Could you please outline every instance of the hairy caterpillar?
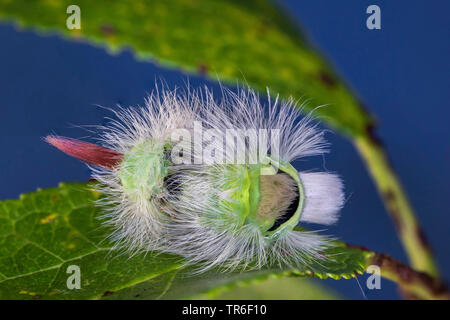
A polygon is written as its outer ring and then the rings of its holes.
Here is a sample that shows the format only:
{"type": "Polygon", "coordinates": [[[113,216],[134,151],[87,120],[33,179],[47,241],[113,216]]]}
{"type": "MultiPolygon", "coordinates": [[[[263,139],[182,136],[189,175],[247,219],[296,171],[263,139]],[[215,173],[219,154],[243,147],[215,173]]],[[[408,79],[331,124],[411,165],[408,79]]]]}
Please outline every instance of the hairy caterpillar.
{"type": "Polygon", "coordinates": [[[268,105],[265,109],[256,94],[251,89],[241,89],[236,93],[225,90],[221,102],[215,101],[211,92],[207,89],[179,94],[175,91],[163,90],[149,96],[144,107],[123,109],[114,112],[118,119],[102,127],[101,146],[58,136],[49,136],[45,139],[55,147],[91,165],[93,177],[100,182],[100,190],[105,196],[100,205],[106,205],[105,222],[113,226],[114,232],[111,236],[117,246],[132,251],[159,251],[173,253],[183,256],[190,262],[199,265],[199,271],[204,271],[216,266],[226,270],[241,268],[260,268],[265,265],[290,266],[306,265],[310,260],[324,259],[322,253],[330,244],[329,238],[314,232],[301,231],[296,228],[301,223],[334,224],[343,203],[342,182],[337,175],[324,172],[298,172],[291,164],[295,159],[327,153],[323,132],[311,123],[310,116],[301,117],[292,100],[282,102],[268,98],[268,105]]]}

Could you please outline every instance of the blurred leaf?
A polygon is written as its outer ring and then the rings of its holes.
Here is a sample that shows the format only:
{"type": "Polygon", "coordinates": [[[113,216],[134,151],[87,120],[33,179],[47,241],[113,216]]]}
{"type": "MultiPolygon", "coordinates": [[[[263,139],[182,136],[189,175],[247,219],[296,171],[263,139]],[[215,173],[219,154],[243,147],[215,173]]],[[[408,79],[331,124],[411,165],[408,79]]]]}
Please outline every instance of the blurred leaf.
{"type": "Polygon", "coordinates": [[[273,277],[262,281],[254,281],[248,284],[239,284],[234,288],[214,296],[214,299],[223,300],[308,300],[335,300],[340,298],[339,295],[330,289],[314,280],[298,278],[280,278],[273,277]]]}
{"type": "Polygon", "coordinates": [[[218,293],[237,284],[256,279],[265,279],[274,275],[285,276],[349,278],[363,272],[368,253],[340,245],[326,253],[329,259],[311,265],[306,269],[293,269],[279,270],[271,269],[245,272],[221,273],[214,270],[200,275],[195,275],[193,267],[183,267],[181,258],[167,254],[152,254],[131,256],[111,250],[111,244],[106,239],[110,230],[102,225],[99,218],[100,208],[94,206],[93,201],[100,196],[84,184],[62,184],[57,188],[50,188],[23,195],[19,200],[0,201],[0,299],[115,299],[186,298],[200,296],[207,297],[218,293]],[[81,290],[69,290],[66,285],[69,275],[66,268],[71,265],[79,266],[81,273],[81,290]]]}
{"type": "Polygon", "coordinates": [[[311,99],[305,109],[328,103],[327,108],[321,108],[316,112],[325,121],[345,133],[353,135],[363,135],[371,126],[372,120],[354,96],[299,32],[296,26],[269,0],[161,0],[157,1],[129,0],[114,1],[100,0],[93,1],[85,0],[0,0],[0,19],[17,21],[22,25],[36,27],[42,30],[56,30],[71,38],[85,38],[107,47],[113,51],[130,46],[141,59],[157,61],[166,66],[179,66],[188,71],[206,74],[213,78],[231,82],[244,79],[249,85],[265,92],[266,87],[286,98],[291,96],[302,101],[311,99]],[[66,28],[66,7],[76,3],[81,9],[81,30],[70,30],[66,28]]]}

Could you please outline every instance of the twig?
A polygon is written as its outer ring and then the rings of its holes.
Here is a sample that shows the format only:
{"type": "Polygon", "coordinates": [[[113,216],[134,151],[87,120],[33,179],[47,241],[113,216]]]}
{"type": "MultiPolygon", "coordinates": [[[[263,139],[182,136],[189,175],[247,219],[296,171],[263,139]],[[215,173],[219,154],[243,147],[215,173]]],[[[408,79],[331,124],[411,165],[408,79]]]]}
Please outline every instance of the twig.
{"type": "Polygon", "coordinates": [[[375,265],[380,267],[381,276],[397,283],[405,296],[410,299],[450,299],[450,292],[445,284],[439,279],[423,272],[417,271],[385,254],[377,253],[369,250],[363,247],[347,244],[348,247],[361,250],[367,252],[366,266],[375,265]]]}

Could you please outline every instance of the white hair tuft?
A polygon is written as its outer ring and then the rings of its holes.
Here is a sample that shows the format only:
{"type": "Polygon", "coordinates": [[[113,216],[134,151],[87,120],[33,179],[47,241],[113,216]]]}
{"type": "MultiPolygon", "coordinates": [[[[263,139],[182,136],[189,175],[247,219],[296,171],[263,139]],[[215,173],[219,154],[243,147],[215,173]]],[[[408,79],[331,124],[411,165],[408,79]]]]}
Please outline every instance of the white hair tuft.
{"type": "Polygon", "coordinates": [[[299,175],[305,189],[305,204],[300,221],[304,222],[328,225],[336,223],[339,217],[339,212],[343,206],[344,200],[343,184],[341,179],[337,175],[324,172],[307,172],[305,173],[300,173],[299,175]]]}

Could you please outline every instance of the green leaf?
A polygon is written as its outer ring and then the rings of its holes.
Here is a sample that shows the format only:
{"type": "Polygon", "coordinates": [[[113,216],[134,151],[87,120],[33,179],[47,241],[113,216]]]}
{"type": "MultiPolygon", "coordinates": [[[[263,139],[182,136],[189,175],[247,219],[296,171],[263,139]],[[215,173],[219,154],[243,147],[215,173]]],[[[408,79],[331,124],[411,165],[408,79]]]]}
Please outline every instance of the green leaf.
{"type": "Polygon", "coordinates": [[[225,291],[215,296],[214,299],[221,300],[331,300],[342,299],[339,295],[319,282],[308,279],[296,278],[283,278],[271,277],[263,281],[253,281],[248,284],[239,284],[234,288],[228,291],[225,291]]]}
{"type": "Polygon", "coordinates": [[[0,299],[113,299],[185,298],[214,296],[224,290],[249,281],[262,280],[270,277],[281,276],[349,278],[364,271],[368,253],[339,244],[326,255],[331,258],[312,265],[306,269],[291,269],[279,270],[271,269],[243,272],[221,273],[214,270],[199,275],[194,273],[194,267],[185,267],[181,258],[164,253],[156,254],[152,253],[131,256],[111,249],[112,244],[107,240],[110,230],[100,223],[101,208],[95,206],[93,201],[99,198],[100,194],[92,190],[88,184],[68,184],[64,183],[57,188],[50,188],[27,194],[21,196],[20,200],[10,200],[0,201],[0,299]],[[81,273],[81,289],[67,289],[67,268],[71,265],[79,266],[81,273]]]}
{"type": "Polygon", "coordinates": [[[181,271],[174,271],[115,292],[114,295],[106,296],[101,299],[225,299],[252,299],[256,300],[279,299],[290,299],[294,300],[305,299],[339,299],[338,295],[325,286],[299,275],[288,272],[271,272],[267,270],[228,274],[225,276],[212,271],[200,276],[192,276],[192,270],[183,270],[181,271]]]}
{"type": "Polygon", "coordinates": [[[294,24],[270,0],[161,0],[157,1],[131,0],[112,1],[104,0],[60,0],[0,0],[0,19],[17,21],[24,26],[37,27],[41,30],[55,30],[70,38],[83,39],[105,46],[111,51],[130,46],[140,59],[157,61],[167,66],[181,67],[190,72],[206,74],[213,78],[233,83],[244,80],[251,86],[265,92],[266,87],[286,98],[292,96],[303,101],[310,99],[306,109],[325,104],[329,106],[315,110],[321,119],[347,134],[363,136],[371,126],[372,120],[362,107],[359,101],[300,33],[294,24]],[[66,7],[76,3],[81,9],[81,30],[69,30],[66,26],[66,7]]]}

